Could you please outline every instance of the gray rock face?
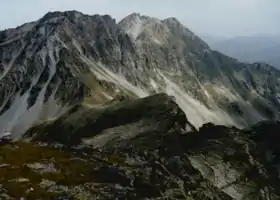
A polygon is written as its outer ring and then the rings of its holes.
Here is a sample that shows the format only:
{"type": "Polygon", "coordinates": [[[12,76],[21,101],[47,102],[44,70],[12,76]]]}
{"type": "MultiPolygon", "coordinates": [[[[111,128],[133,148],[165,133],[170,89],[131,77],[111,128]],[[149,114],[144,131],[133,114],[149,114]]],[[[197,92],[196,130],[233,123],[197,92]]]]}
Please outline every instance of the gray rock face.
{"type": "Polygon", "coordinates": [[[20,138],[23,133],[34,124],[61,116],[73,106],[78,104],[95,105],[115,99],[144,97],[156,93],[165,93],[175,97],[176,101],[194,126],[198,127],[207,122],[244,127],[264,119],[278,119],[279,99],[279,71],[270,66],[261,64],[247,65],[216,52],[210,50],[207,44],[197,37],[174,18],[162,20],[136,14],[132,14],[118,23],[108,15],[102,16],[98,15],[90,16],[74,11],[48,13],[40,20],[0,32],[0,66],[1,70],[0,83],[0,131],[12,132],[15,138],[20,138]]]}

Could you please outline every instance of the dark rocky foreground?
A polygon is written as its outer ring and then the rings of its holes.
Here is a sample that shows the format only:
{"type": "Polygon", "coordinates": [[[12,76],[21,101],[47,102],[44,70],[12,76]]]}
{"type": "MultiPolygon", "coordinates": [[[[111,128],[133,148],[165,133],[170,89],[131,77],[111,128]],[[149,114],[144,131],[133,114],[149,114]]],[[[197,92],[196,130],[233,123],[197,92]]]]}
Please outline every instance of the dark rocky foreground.
{"type": "Polygon", "coordinates": [[[276,122],[262,122],[249,129],[243,131],[233,127],[217,126],[209,123],[197,130],[190,124],[183,113],[169,96],[160,94],[148,98],[130,101],[114,102],[98,108],[75,107],[65,115],[55,121],[42,124],[29,130],[24,137],[27,141],[7,142],[0,146],[0,199],[18,199],[23,196],[29,199],[119,199],[161,199],[214,200],[249,199],[273,200],[280,199],[280,185],[278,168],[279,164],[279,131],[280,124],[276,122]]]}

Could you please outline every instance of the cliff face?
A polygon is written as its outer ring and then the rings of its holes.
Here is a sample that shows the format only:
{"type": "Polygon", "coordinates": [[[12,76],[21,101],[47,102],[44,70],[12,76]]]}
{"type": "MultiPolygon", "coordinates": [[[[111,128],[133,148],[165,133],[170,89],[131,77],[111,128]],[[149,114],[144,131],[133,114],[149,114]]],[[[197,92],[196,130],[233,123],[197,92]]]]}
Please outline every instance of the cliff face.
{"type": "Polygon", "coordinates": [[[264,119],[274,119],[278,118],[279,71],[269,66],[261,64],[247,65],[213,51],[201,40],[174,18],[162,20],[136,14],[132,14],[118,23],[108,15],[102,16],[98,15],[90,16],[74,11],[48,13],[42,18],[35,22],[28,23],[14,29],[10,29],[0,32],[0,67],[1,71],[0,84],[0,131],[11,131],[17,139],[29,128],[36,123],[53,119],[65,113],[73,106],[78,104],[97,105],[115,99],[144,97],[156,93],[166,93],[175,97],[176,101],[194,126],[198,127],[207,122],[245,127],[264,119]]]}

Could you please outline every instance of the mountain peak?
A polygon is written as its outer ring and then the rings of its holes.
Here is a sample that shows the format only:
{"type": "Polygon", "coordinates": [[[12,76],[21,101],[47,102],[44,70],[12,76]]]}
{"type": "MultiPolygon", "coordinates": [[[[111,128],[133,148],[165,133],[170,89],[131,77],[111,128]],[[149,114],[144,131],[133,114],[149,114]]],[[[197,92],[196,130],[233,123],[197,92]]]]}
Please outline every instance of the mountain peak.
{"type": "Polygon", "coordinates": [[[152,19],[154,18],[144,15],[143,15],[139,13],[135,12],[136,13],[133,13],[129,15],[122,20],[120,21],[125,21],[139,19],[145,20],[152,19]]]}
{"type": "Polygon", "coordinates": [[[178,25],[182,25],[178,19],[174,17],[170,17],[163,20],[163,21],[168,23],[171,24],[178,25]]]}
{"type": "Polygon", "coordinates": [[[136,12],[133,13],[127,16],[129,18],[141,17],[141,14],[136,12]]]}
{"type": "Polygon", "coordinates": [[[49,12],[42,17],[39,21],[39,23],[44,23],[48,21],[51,21],[56,22],[58,20],[64,19],[66,18],[70,20],[71,21],[76,21],[83,16],[84,16],[84,14],[80,12],[73,10],[74,11],[69,11],[61,12],[59,11],[49,12]]]}
{"type": "Polygon", "coordinates": [[[40,22],[45,22],[50,20],[54,21],[55,20],[66,18],[73,22],[79,22],[81,18],[86,19],[84,18],[101,19],[102,17],[102,20],[107,21],[114,21],[115,23],[115,19],[114,19],[109,15],[101,15],[97,14],[93,15],[87,15],[82,13],[78,11],[73,10],[71,11],[60,12],[60,11],[49,12],[40,19],[40,22]]]}
{"type": "Polygon", "coordinates": [[[187,36],[193,40],[197,39],[197,38],[192,31],[191,31],[182,24],[178,19],[174,17],[170,17],[163,20],[157,18],[151,17],[146,16],[139,13],[132,13],[132,14],[124,18],[119,24],[128,34],[132,35],[134,39],[147,39],[150,41],[155,41],[159,44],[166,40],[167,37],[170,32],[178,36],[186,35],[187,36]]]}
{"type": "Polygon", "coordinates": [[[180,29],[189,32],[190,35],[194,36],[194,34],[185,26],[176,18],[174,17],[171,17],[167,18],[161,21],[165,24],[170,28],[175,29],[177,32],[180,29]]]}
{"type": "Polygon", "coordinates": [[[127,33],[131,35],[136,39],[141,32],[142,30],[142,26],[145,20],[139,13],[132,13],[123,19],[119,22],[119,26],[123,28],[127,33]]]}
{"type": "Polygon", "coordinates": [[[148,38],[153,37],[159,33],[159,32],[163,32],[168,31],[161,25],[163,25],[161,20],[153,17],[149,17],[138,13],[131,13],[133,14],[129,15],[119,22],[119,26],[123,29],[129,34],[133,36],[134,39],[138,39],[138,36],[142,35],[145,39],[146,35],[148,38]]]}

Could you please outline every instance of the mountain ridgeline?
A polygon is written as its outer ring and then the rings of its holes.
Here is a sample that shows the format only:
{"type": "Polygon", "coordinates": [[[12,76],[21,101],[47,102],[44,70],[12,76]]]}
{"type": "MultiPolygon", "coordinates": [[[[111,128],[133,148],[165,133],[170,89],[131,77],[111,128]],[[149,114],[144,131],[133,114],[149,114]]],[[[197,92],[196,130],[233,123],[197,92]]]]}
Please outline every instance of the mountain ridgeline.
{"type": "Polygon", "coordinates": [[[271,66],[263,64],[245,64],[210,49],[207,44],[174,18],[170,18],[162,20],[137,14],[132,14],[119,22],[107,15],[97,15],[89,16],[76,11],[50,12],[37,21],[25,24],[13,29],[8,29],[0,32],[0,131],[11,131],[15,138],[20,138],[23,133],[35,124],[56,119],[74,106],[80,104],[94,107],[104,103],[116,100],[144,97],[157,93],[164,93],[175,97],[177,103],[186,114],[191,123],[197,128],[206,122],[241,127],[246,127],[262,120],[269,119],[278,119],[280,83],[280,72],[271,66]]]}
{"type": "Polygon", "coordinates": [[[211,42],[211,38],[205,37],[206,41],[208,41],[211,48],[237,59],[243,62],[251,63],[256,62],[262,62],[267,63],[279,69],[280,65],[279,66],[280,60],[279,56],[280,46],[280,37],[276,35],[277,36],[271,35],[258,35],[256,36],[242,36],[225,39],[223,38],[214,38],[211,42]]]}

